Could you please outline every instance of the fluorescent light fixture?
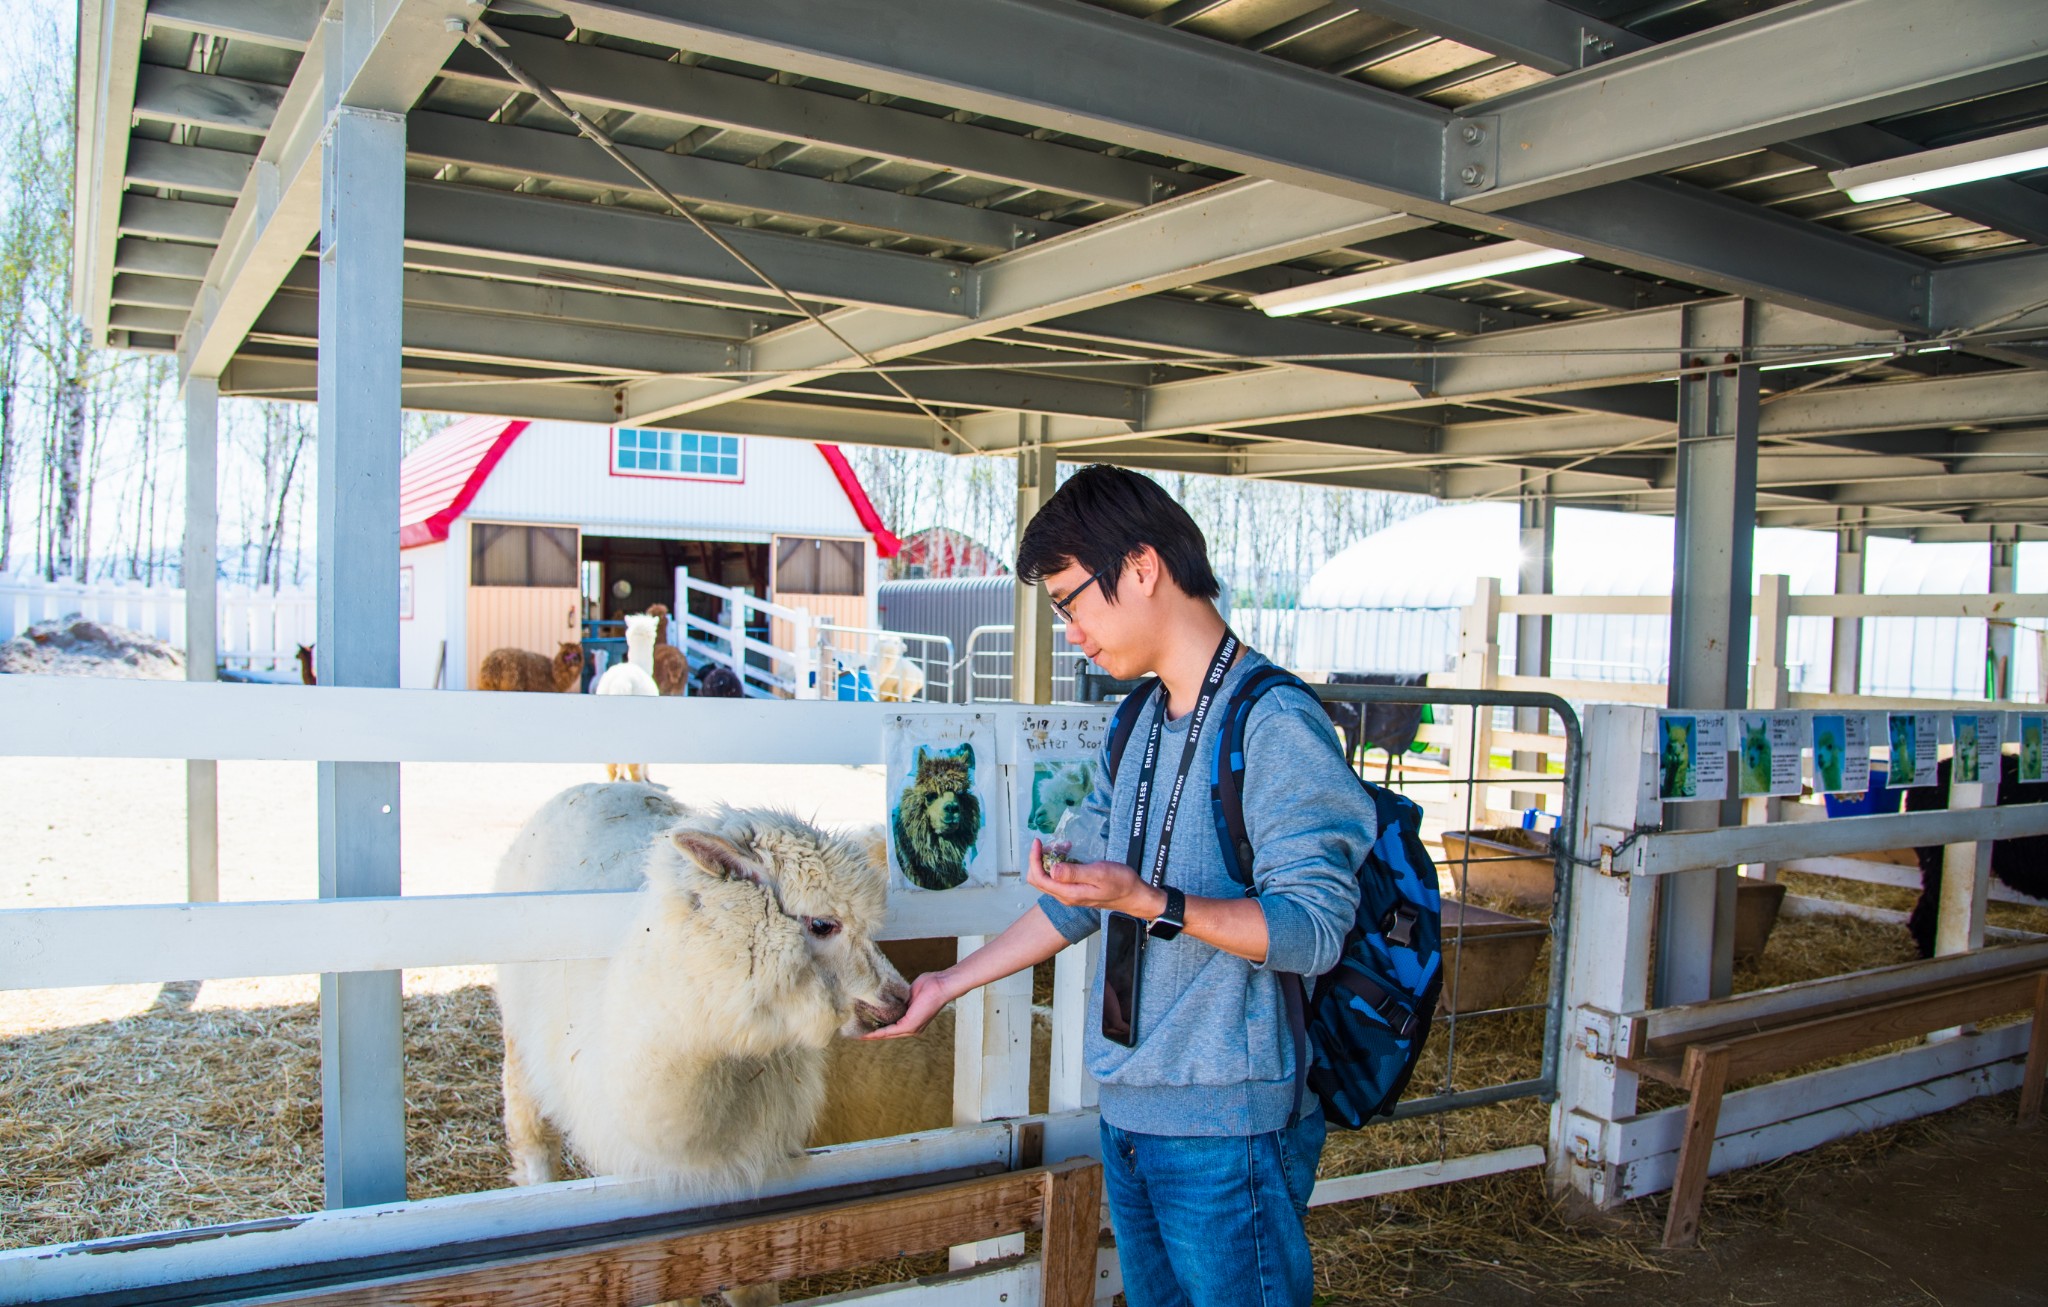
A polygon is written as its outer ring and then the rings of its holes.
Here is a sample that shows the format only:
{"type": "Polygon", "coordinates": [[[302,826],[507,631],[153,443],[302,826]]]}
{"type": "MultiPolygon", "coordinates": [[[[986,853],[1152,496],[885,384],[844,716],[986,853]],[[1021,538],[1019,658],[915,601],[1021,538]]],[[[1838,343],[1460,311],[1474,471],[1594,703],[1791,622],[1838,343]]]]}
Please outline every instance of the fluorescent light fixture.
{"type": "Polygon", "coordinates": [[[2048,167],[2048,126],[2043,126],[1830,172],[1829,182],[1856,202],[1864,203],[2048,167]]]}
{"type": "Polygon", "coordinates": [[[1252,297],[1253,306],[1273,316],[1286,316],[1497,276],[1507,273],[1580,259],[1582,255],[1512,240],[1441,256],[1320,281],[1252,297]]]}
{"type": "Polygon", "coordinates": [[[1879,352],[1839,356],[1799,359],[1791,361],[1759,365],[1758,371],[1776,371],[1819,367],[1892,358],[1899,356],[1899,350],[1886,350],[1879,352]]]}

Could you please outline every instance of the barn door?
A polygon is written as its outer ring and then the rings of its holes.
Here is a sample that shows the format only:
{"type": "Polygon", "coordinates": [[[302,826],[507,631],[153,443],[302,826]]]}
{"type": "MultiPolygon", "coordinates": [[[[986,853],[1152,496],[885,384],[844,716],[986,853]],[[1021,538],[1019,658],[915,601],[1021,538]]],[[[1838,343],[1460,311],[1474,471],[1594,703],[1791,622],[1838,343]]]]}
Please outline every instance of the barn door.
{"type": "MultiPolygon", "coordinates": [[[[772,601],[785,606],[805,609],[821,622],[850,627],[867,626],[869,570],[865,539],[775,536],[773,540],[772,601]]],[[[777,619],[771,641],[781,648],[791,648],[794,635],[787,621],[777,619]]]]}
{"type": "Polygon", "coordinates": [[[577,527],[474,522],[470,528],[471,549],[467,611],[468,686],[475,686],[481,661],[496,648],[513,647],[552,657],[561,642],[580,639],[580,533],[577,527]]]}

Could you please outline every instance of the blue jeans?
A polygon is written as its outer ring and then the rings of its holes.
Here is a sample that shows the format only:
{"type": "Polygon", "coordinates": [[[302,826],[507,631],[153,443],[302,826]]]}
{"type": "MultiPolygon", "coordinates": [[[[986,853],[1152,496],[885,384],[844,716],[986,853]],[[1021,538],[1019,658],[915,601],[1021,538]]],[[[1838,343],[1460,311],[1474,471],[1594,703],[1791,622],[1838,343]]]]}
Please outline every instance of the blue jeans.
{"type": "Polygon", "coordinates": [[[1103,1122],[1101,1133],[1106,1184],[1126,1300],[1130,1307],[1309,1307],[1312,1297],[1312,1263],[1303,1224],[1326,1131],[1320,1108],[1312,1105],[1304,1119],[1288,1128],[1250,1137],[1159,1136],[1125,1132],[1103,1122]]]}

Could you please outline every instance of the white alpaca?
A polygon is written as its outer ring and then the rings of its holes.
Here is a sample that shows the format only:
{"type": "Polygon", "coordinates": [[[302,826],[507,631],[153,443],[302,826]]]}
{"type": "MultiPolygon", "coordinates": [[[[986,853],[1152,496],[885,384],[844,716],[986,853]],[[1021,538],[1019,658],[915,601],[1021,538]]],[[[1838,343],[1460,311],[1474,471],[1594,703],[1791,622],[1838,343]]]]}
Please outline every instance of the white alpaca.
{"type": "MultiPolygon", "coordinates": [[[[631,615],[626,618],[627,661],[607,668],[593,688],[594,694],[659,697],[659,688],[654,679],[654,645],[659,619],[648,615],[631,615]]],[[[607,780],[647,781],[646,763],[606,763],[607,780]]]]}
{"type": "MultiPolygon", "coordinates": [[[[886,909],[886,878],[860,840],[826,833],[777,811],[689,810],[656,787],[636,784],[588,784],[558,794],[529,819],[499,866],[499,892],[641,888],[643,901],[611,959],[502,966],[497,983],[505,1040],[504,1109],[515,1184],[555,1180],[564,1141],[594,1172],[659,1178],[700,1194],[752,1189],[791,1166],[810,1140],[825,1099],[828,1051],[836,1042],[897,1019],[907,1003],[909,989],[873,943],[886,909]]],[[[735,1305],[776,1302],[773,1285],[726,1296],[735,1305]]]]}
{"type": "Polygon", "coordinates": [[[895,635],[884,635],[878,639],[874,670],[874,686],[877,699],[886,702],[911,702],[922,699],[926,681],[924,670],[907,658],[905,641],[895,635]]]}

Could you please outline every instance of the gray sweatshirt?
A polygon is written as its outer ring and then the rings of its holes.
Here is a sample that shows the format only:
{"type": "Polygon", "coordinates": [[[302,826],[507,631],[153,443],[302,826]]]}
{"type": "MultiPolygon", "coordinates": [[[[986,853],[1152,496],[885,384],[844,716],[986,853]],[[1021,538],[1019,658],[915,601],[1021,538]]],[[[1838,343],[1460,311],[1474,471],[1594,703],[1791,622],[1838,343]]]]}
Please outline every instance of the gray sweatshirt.
{"type": "MultiPolygon", "coordinates": [[[[1295,1103],[1296,1058],[1280,986],[1280,972],[1315,977],[1335,966],[1357,907],[1356,870],[1377,834],[1374,806],[1343,758],[1334,730],[1320,706],[1298,691],[1280,688],[1263,695],[1246,722],[1244,814],[1254,850],[1254,893],[1265,914],[1270,944],[1265,964],[1253,964],[1185,934],[1172,940],[1146,940],[1135,1048],[1103,1039],[1099,1021],[1103,979],[1099,959],[1092,978],[1086,1041],[1086,1066],[1099,1084],[1103,1119],[1126,1131],[1162,1135],[1233,1136],[1267,1132],[1285,1126],[1295,1103]]],[[[1176,821],[1165,879],[1188,895],[1229,899],[1245,894],[1223,863],[1209,790],[1225,702],[1263,657],[1247,648],[1227,674],[1199,743],[1176,821]]],[[[1078,861],[1125,859],[1144,741],[1167,696],[1157,690],[1138,721],[1113,787],[1105,745],[1095,788],[1082,808],[1090,817],[1071,854],[1078,861]]],[[[1142,875],[1148,872],[1192,713],[1164,725],[1142,875]]],[[[1039,905],[1070,943],[1099,930],[1103,914],[1042,896],[1039,905]]]]}

